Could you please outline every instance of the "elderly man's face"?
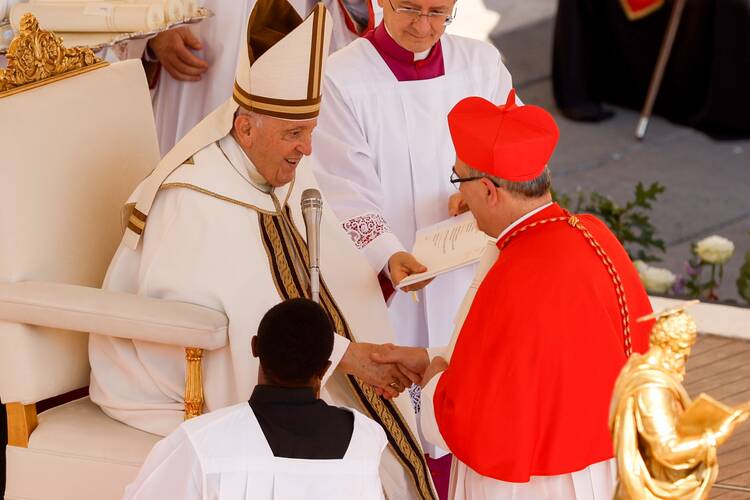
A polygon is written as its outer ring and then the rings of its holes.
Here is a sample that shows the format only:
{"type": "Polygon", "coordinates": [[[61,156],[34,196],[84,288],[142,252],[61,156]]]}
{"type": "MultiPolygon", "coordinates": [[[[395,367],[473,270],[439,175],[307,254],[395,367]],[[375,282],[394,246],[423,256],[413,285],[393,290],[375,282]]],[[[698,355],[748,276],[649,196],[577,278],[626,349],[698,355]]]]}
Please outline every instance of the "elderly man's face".
{"type": "Polygon", "coordinates": [[[452,14],[456,0],[378,0],[378,4],[383,8],[383,15],[385,24],[390,34],[400,46],[414,53],[424,52],[436,44],[438,40],[445,30],[445,18],[452,14]],[[419,16],[409,13],[396,12],[396,9],[409,9],[423,14],[439,12],[440,16],[430,17],[423,15],[419,16]]]}
{"type": "Polygon", "coordinates": [[[234,130],[238,141],[258,171],[267,181],[271,185],[275,187],[283,186],[294,179],[297,166],[303,156],[310,155],[312,150],[311,143],[312,133],[317,123],[317,117],[309,120],[293,121],[266,116],[256,118],[245,115],[239,115],[235,120],[235,126],[234,130]]]}

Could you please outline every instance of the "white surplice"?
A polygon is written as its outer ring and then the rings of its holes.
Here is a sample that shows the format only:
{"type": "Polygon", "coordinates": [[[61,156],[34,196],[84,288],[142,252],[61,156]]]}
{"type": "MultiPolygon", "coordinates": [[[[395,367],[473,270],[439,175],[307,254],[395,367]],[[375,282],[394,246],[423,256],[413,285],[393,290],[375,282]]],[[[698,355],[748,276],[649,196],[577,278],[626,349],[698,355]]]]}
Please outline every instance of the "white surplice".
{"type": "Polygon", "coordinates": [[[311,460],[275,457],[249,404],[245,402],[185,422],[175,431],[155,445],[134,482],[126,488],[124,500],[165,500],[170,499],[193,500],[279,500],[284,499],[339,500],[381,500],[383,496],[378,470],[381,454],[387,443],[385,434],[378,424],[354,410],[354,428],[349,446],[343,459],[311,460]]]}
{"type": "MultiPolygon", "coordinates": [[[[190,30],[201,40],[202,50],[193,52],[209,64],[209,68],[197,82],[175,80],[162,68],[158,83],[153,93],[153,104],[157,134],[162,155],[166,154],[181,138],[206,116],[232,96],[237,59],[247,20],[255,4],[255,0],[241,1],[205,0],[201,3],[214,12],[215,16],[197,24],[189,25],[190,30]]],[[[324,0],[334,23],[330,47],[332,53],[358,37],[347,28],[344,18],[346,14],[340,4],[340,0],[324,0]]],[[[304,19],[316,2],[312,0],[288,0],[304,19]]],[[[373,0],[377,23],[382,11],[373,0]]],[[[140,53],[129,55],[140,57],[140,53]]]]}
{"type": "MultiPolygon", "coordinates": [[[[457,190],[448,182],[455,155],[447,124],[447,114],[460,99],[474,95],[496,102],[504,102],[512,86],[510,74],[503,64],[497,49],[487,43],[446,34],[441,37],[445,75],[433,79],[399,82],[369,40],[360,38],[328,58],[323,89],[323,104],[313,139],[313,166],[324,194],[359,248],[361,248],[376,272],[384,269],[390,256],[397,251],[412,250],[416,230],[448,218],[448,198],[457,190]],[[333,178],[347,182],[327,182],[333,178]]],[[[471,280],[473,268],[469,267],[439,276],[420,293],[421,301],[416,303],[405,293],[397,293],[388,307],[399,345],[442,346],[448,342],[457,308],[471,280]]]]}
{"type": "MultiPolygon", "coordinates": [[[[614,491],[616,476],[616,464],[614,458],[593,464],[580,471],[554,476],[532,476],[528,483],[511,483],[484,476],[476,472],[454,456],[452,460],[449,495],[449,500],[611,500],[614,491]]],[[[455,327],[451,340],[446,346],[429,349],[430,358],[441,356],[449,361],[461,329],[481,283],[499,256],[496,239],[490,239],[477,267],[474,278],[462,302],[455,320],[455,327]]],[[[437,374],[422,390],[421,396],[420,427],[423,437],[430,443],[443,449],[450,450],[440,433],[435,414],[433,402],[434,394],[442,374],[437,374]]],[[[547,208],[551,204],[545,204],[521,217],[503,231],[498,238],[501,238],[524,220],[547,208]]]]}
{"type": "MultiPolygon", "coordinates": [[[[318,187],[305,157],[298,165],[294,182],[271,191],[234,139],[230,135],[201,149],[165,180],[148,216],[148,225],[135,251],[122,242],[110,266],[103,287],[107,289],[198,304],[225,312],[229,319],[228,346],[203,353],[204,398],[207,412],[248,400],[257,381],[258,360],[250,355],[250,341],[266,311],[282,300],[274,282],[260,231],[259,212],[274,213],[287,200],[293,222],[305,240],[304,224],[299,201],[304,189],[318,187]],[[195,186],[204,193],[184,186],[195,186]],[[220,199],[205,192],[225,197],[220,199]]],[[[106,414],[131,426],[165,436],[183,421],[185,372],[185,354],[183,348],[90,334],[89,344],[91,370],[90,397],[106,414]]],[[[324,200],[320,234],[320,273],[357,341],[382,344],[395,341],[378,283],[365,259],[355,247],[324,200]]],[[[349,343],[336,334],[330,368],[321,391],[321,398],[333,405],[362,409],[346,377],[335,370],[349,343]]],[[[383,455],[380,474],[388,498],[399,498],[413,486],[391,447],[383,455]]],[[[403,393],[395,402],[413,434],[416,424],[409,397],[403,393]]],[[[130,198],[138,199],[143,182],[130,198]]]]}

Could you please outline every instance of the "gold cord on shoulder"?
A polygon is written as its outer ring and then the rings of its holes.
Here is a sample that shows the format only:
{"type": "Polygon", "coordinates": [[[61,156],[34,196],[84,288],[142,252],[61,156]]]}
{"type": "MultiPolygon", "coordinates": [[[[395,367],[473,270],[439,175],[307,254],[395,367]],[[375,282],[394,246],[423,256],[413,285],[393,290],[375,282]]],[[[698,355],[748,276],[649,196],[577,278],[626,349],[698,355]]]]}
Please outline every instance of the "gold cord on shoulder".
{"type": "Polygon", "coordinates": [[[621,319],[624,339],[624,351],[627,357],[632,356],[632,346],[629,313],[624,287],[618,272],[609,256],[594,237],[582,223],[576,215],[569,214],[565,216],[549,218],[536,221],[520,228],[510,234],[502,243],[500,247],[500,252],[514,239],[519,235],[533,228],[545,225],[546,224],[565,221],[572,227],[580,231],[588,243],[592,247],[609,274],[616,292],[621,319]]]}

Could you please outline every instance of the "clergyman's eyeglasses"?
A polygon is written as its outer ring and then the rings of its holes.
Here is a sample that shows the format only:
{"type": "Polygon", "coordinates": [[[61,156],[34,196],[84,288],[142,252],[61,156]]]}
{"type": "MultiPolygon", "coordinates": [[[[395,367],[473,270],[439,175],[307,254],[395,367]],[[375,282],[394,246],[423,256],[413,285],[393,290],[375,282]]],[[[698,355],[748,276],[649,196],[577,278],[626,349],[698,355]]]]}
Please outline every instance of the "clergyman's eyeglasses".
{"type": "Polygon", "coordinates": [[[457,13],[457,7],[454,7],[453,14],[447,14],[443,12],[433,12],[423,13],[417,9],[406,7],[395,7],[392,2],[392,0],[388,0],[391,7],[396,14],[411,18],[411,22],[415,22],[423,16],[427,18],[429,22],[434,23],[441,22],[445,27],[451,24],[455,18],[457,13]]]}
{"type": "Polygon", "coordinates": [[[488,179],[496,187],[500,187],[495,181],[488,177],[483,175],[482,176],[478,176],[460,177],[455,170],[455,167],[452,167],[452,173],[450,179],[450,183],[458,190],[460,186],[460,183],[469,181],[478,180],[484,178],[488,179]]]}

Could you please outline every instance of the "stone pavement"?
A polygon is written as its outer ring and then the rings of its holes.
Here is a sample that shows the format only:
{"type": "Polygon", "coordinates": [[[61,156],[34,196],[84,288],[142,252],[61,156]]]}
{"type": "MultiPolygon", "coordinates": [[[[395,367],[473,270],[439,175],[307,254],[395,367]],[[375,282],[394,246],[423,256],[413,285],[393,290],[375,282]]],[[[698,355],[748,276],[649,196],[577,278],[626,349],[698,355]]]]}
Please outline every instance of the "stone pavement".
{"type": "Polygon", "coordinates": [[[504,4],[523,4],[522,0],[485,0],[489,8],[499,4],[501,20],[490,36],[492,41],[501,51],[514,78],[514,84],[524,102],[543,106],[555,115],[561,131],[560,142],[550,165],[556,190],[572,194],[579,188],[585,191],[597,191],[622,203],[631,198],[636,183],[641,180],[645,185],[657,180],[667,188],[652,209],[651,218],[657,229],[657,235],[667,243],[667,251],[658,267],[667,267],[677,274],[682,272],[684,263],[690,256],[690,243],[716,233],[735,242],[735,254],[726,267],[724,281],[718,292],[721,299],[739,299],[735,283],[739,268],[750,245],[750,141],[716,141],[695,130],[673,124],[658,117],[652,118],[647,136],[643,142],[636,141],[633,136],[639,113],[618,108],[615,118],[600,124],[586,124],[569,121],[561,116],[554,105],[551,83],[551,61],[553,18],[535,20],[549,8],[549,0],[531,2],[519,16],[533,21],[528,25],[515,18],[516,29],[499,29],[507,18],[503,13],[504,4]]]}

